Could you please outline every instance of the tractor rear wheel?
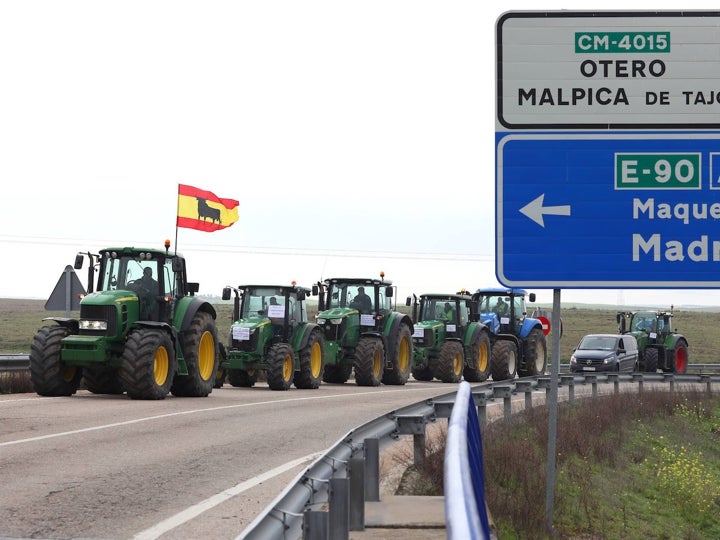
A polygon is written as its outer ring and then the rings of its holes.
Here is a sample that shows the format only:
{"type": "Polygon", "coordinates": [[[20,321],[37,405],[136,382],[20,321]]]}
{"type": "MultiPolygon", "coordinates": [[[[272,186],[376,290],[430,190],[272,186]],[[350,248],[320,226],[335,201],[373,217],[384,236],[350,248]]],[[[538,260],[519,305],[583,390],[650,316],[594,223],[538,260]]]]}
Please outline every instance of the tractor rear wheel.
{"type": "Polygon", "coordinates": [[[492,348],[491,359],[491,373],[494,381],[514,379],[516,374],[517,366],[517,348],[514,342],[507,340],[501,340],[495,342],[492,348]]]}
{"type": "Polygon", "coordinates": [[[518,369],[518,376],[523,377],[541,375],[545,372],[547,361],[546,336],[543,334],[541,329],[536,327],[531,330],[523,344],[524,356],[524,369],[518,369]]]}
{"type": "Polygon", "coordinates": [[[82,376],[82,368],[65,365],[61,359],[61,340],[71,334],[67,328],[60,326],[44,326],[36,333],[31,344],[30,363],[30,371],[31,381],[36,392],[43,396],[69,396],[75,394],[80,384],[82,376]]]}
{"type": "Polygon", "coordinates": [[[226,381],[227,377],[227,369],[219,365],[226,360],[226,350],[223,344],[219,342],[219,361],[214,384],[212,388],[221,388],[226,381]]]}
{"type": "Polygon", "coordinates": [[[294,374],[294,384],[296,388],[305,389],[317,389],[322,381],[323,373],[324,336],[320,330],[316,329],[311,332],[307,346],[300,351],[300,370],[294,374]]]}
{"type": "Polygon", "coordinates": [[[198,311],[186,331],[181,333],[183,355],[188,373],[187,375],[175,375],[170,392],[179,397],[206,397],[211,393],[214,385],[218,362],[218,348],[217,331],[215,320],[212,315],[206,312],[198,311]]]}
{"type": "Polygon", "coordinates": [[[401,323],[395,338],[395,358],[392,359],[392,368],[383,373],[382,382],[389,385],[404,385],[408,380],[411,372],[411,368],[413,353],[413,346],[412,337],[409,326],[405,323],[401,323]]]}
{"type": "Polygon", "coordinates": [[[470,346],[468,364],[463,371],[463,376],[466,381],[471,382],[482,382],[488,379],[490,372],[490,364],[491,346],[490,339],[486,332],[482,331],[473,336],[470,346]]]}
{"type": "Polygon", "coordinates": [[[253,387],[257,380],[257,373],[254,369],[249,371],[237,369],[228,369],[227,372],[228,382],[235,387],[253,387]]]}
{"type": "Polygon", "coordinates": [[[124,393],[117,369],[110,369],[98,367],[93,368],[87,367],[83,371],[83,385],[91,392],[97,394],[113,394],[115,395],[124,393]]]}
{"type": "Polygon", "coordinates": [[[323,382],[330,383],[336,383],[343,384],[349,379],[352,372],[353,364],[340,364],[338,365],[324,365],[323,382]]]}
{"type": "Polygon", "coordinates": [[[354,367],[355,369],[355,378],[357,386],[380,386],[384,361],[384,348],[383,343],[380,339],[371,337],[362,337],[359,341],[355,353],[354,367]]]}
{"type": "Polygon", "coordinates": [[[687,342],[680,340],[673,352],[673,356],[671,360],[671,371],[675,373],[682,374],[686,373],[689,356],[687,342]]]}
{"type": "Polygon", "coordinates": [[[456,383],[460,381],[464,365],[463,348],[461,343],[456,341],[446,341],[442,347],[438,363],[435,369],[435,377],[445,383],[456,383]]]}
{"type": "Polygon", "coordinates": [[[267,380],[269,387],[273,390],[288,390],[292,384],[294,371],[294,353],[291,346],[286,343],[277,343],[270,348],[267,359],[267,380]]]}
{"type": "Polygon", "coordinates": [[[172,339],[168,333],[162,330],[139,328],[130,332],[123,353],[119,376],[122,384],[129,397],[133,399],[159,400],[165,398],[169,392],[177,365],[177,360],[172,339]]]}

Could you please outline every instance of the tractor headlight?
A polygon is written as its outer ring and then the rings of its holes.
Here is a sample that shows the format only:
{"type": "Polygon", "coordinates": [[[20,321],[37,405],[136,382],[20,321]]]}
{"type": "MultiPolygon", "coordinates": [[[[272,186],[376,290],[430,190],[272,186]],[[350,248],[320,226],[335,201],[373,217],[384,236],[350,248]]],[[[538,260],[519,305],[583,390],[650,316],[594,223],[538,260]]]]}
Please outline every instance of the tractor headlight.
{"type": "Polygon", "coordinates": [[[330,319],[330,321],[332,324],[339,325],[342,323],[343,319],[341,318],[333,318],[335,319],[330,319]]]}
{"type": "Polygon", "coordinates": [[[318,318],[317,320],[317,324],[320,325],[324,325],[326,321],[324,318],[318,318]]]}
{"type": "Polygon", "coordinates": [[[91,320],[81,319],[79,322],[79,328],[82,330],[107,331],[107,321],[101,320],[91,320]]]}

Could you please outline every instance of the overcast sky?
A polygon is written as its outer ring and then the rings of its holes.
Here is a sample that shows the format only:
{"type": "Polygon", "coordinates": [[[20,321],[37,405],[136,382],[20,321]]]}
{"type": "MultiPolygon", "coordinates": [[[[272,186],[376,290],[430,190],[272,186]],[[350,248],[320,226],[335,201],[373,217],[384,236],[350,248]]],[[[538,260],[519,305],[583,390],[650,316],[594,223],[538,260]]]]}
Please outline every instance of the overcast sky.
{"type": "MultiPolygon", "coordinates": [[[[0,2],[0,176],[3,188],[0,234],[3,262],[0,272],[0,297],[47,298],[76,252],[126,245],[161,248],[167,237],[188,258],[189,279],[200,282],[200,293],[219,295],[224,284],[297,282],[305,286],[331,276],[377,276],[381,270],[397,285],[400,297],[427,292],[450,292],[495,284],[494,32],[497,17],[507,10],[591,9],[585,6],[517,1],[495,8],[482,1],[203,1],[8,1],[0,2]],[[178,183],[188,184],[240,202],[238,223],[214,234],[175,228],[178,183]]],[[[562,301],[666,305],[720,303],[718,291],[591,291],[563,289],[562,301]]],[[[618,2],[607,0],[602,9],[716,9],[715,3],[618,2]]],[[[541,302],[552,302],[552,290],[535,290],[541,302]]]]}

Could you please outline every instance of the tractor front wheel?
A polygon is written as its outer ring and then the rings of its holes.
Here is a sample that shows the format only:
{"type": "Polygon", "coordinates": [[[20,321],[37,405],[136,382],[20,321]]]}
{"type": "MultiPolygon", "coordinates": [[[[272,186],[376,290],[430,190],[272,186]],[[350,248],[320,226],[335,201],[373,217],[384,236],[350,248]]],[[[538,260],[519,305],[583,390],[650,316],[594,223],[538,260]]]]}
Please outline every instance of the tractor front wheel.
{"type": "Polygon", "coordinates": [[[79,387],[82,376],[82,368],[65,365],[61,359],[61,340],[71,334],[67,328],[60,326],[44,326],[36,333],[31,344],[30,363],[30,371],[31,381],[36,392],[42,396],[69,396],[75,394],[79,387]]]}
{"type": "Polygon", "coordinates": [[[381,380],[384,364],[384,348],[383,343],[380,339],[371,337],[364,337],[359,340],[355,353],[355,360],[354,364],[356,385],[361,386],[379,386],[383,380],[381,380]]]}
{"type": "Polygon", "coordinates": [[[277,343],[270,348],[267,360],[267,380],[269,387],[273,390],[288,390],[292,384],[294,371],[294,353],[292,347],[286,343],[277,343]]]}
{"type": "Polygon", "coordinates": [[[464,379],[469,382],[482,382],[488,379],[490,372],[490,366],[491,344],[490,339],[487,333],[483,331],[477,333],[473,338],[470,346],[468,363],[463,372],[464,379]]]}
{"type": "Polygon", "coordinates": [[[516,375],[517,365],[517,348],[514,342],[507,340],[501,340],[495,342],[492,348],[491,359],[491,373],[494,381],[514,379],[516,375]]]}
{"type": "Polygon", "coordinates": [[[644,354],[644,371],[648,373],[656,373],[658,366],[658,358],[659,356],[658,349],[654,348],[646,348],[644,354]]]}
{"type": "Polygon", "coordinates": [[[144,328],[139,328],[130,332],[123,353],[119,376],[122,384],[129,397],[133,399],[158,400],[164,399],[170,391],[177,363],[173,342],[169,334],[163,330],[159,330],[144,328]]]}
{"type": "Polygon", "coordinates": [[[675,373],[682,374],[686,373],[689,358],[688,349],[687,343],[683,341],[679,341],[675,350],[673,356],[671,363],[672,371],[675,373]]]}
{"type": "Polygon", "coordinates": [[[547,362],[547,355],[546,338],[541,329],[535,326],[529,333],[523,344],[524,356],[524,369],[518,369],[518,375],[522,377],[527,376],[534,376],[544,374],[547,362]]]}
{"type": "Polygon", "coordinates": [[[346,382],[350,377],[353,368],[352,364],[341,364],[337,365],[324,365],[323,382],[342,384],[346,382]]]}
{"type": "Polygon", "coordinates": [[[314,330],[310,335],[307,346],[300,351],[300,370],[294,374],[294,384],[297,388],[304,389],[317,389],[322,381],[323,373],[324,336],[320,330],[314,330]]]}
{"type": "Polygon", "coordinates": [[[445,383],[456,383],[460,381],[464,366],[463,351],[462,343],[455,341],[446,341],[443,345],[441,350],[439,360],[435,372],[435,377],[445,383]]]}
{"type": "Polygon", "coordinates": [[[235,387],[253,387],[257,380],[257,373],[254,369],[249,371],[237,369],[228,369],[227,372],[228,382],[235,387]]]}
{"type": "Polygon", "coordinates": [[[102,367],[97,367],[93,368],[87,367],[83,371],[83,381],[84,387],[94,394],[112,394],[116,395],[124,392],[118,373],[118,369],[110,369],[102,367]]]}

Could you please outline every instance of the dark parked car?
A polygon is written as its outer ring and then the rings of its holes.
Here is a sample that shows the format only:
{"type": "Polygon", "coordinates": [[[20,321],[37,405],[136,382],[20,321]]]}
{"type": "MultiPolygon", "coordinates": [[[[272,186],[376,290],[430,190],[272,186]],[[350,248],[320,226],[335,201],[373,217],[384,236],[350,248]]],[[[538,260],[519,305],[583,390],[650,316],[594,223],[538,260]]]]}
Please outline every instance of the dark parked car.
{"type": "Polygon", "coordinates": [[[637,341],[632,335],[610,334],[591,334],[583,337],[570,359],[570,372],[603,372],[607,371],[624,372],[632,372],[638,370],[638,352],[637,341]]]}

